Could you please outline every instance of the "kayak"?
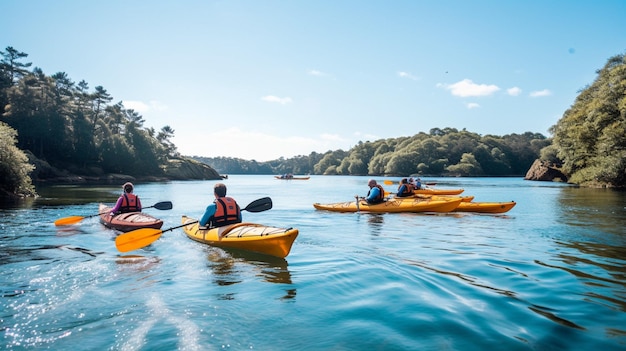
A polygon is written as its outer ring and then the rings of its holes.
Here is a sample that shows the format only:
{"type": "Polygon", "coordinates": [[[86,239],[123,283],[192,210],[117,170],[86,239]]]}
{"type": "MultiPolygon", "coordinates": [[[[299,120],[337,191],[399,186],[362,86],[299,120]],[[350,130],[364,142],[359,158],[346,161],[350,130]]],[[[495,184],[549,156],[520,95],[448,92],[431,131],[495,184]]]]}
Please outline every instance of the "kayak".
{"type": "Polygon", "coordinates": [[[463,189],[438,189],[427,188],[423,189],[418,189],[414,190],[415,195],[416,194],[429,195],[456,195],[460,194],[465,190],[463,189]]]}
{"type": "Polygon", "coordinates": [[[317,209],[338,212],[358,212],[381,213],[424,212],[450,212],[456,208],[462,202],[462,198],[452,198],[448,200],[439,200],[423,199],[410,197],[408,198],[394,198],[386,200],[382,203],[370,205],[363,201],[359,201],[358,207],[356,201],[335,203],[326,204],[314,203],[313,206],[317,209]]]}
{"type": "Polygon", "coordinates": [[[286,257],[290,252],[292,245],[299,233],[298,229],[292,228],[281,228],[252,223],[239,223],[216,228],[204,229],[200,229],[197,220],[186,216],[182,216],[182,224],[190,224],[183,227],[185,234],[192,240],[213,246],[250,251],[282,258],[286,257]]]}
{"type": "MultiPolygon", "coordinates": [[[[475,196],[471,195],[464,196],[446,195],[432,195],[414,194],[414,195],[403,198],[416,198],[424,199],[441,200],[445,200],[453,198],[461,198],[463,203],[464,202],[472,202],[475,196]]],[[[393,196],[397,198],[398,198],[395,194],[389,192],[385,192],[386,197],[387,196],[393,196]]],[[[403,197],[400,197],[401,200],[402,198],[403,197]]]]}
{"type": "Polygon", "coordinates": [[[273,176],[277,179],[284,180],[309,180],[310,178],[310,176],[300,177],[294,177],[296,176],[289,177],[277,176],[273,176]]]}
{"type": "Polygon", "coordinates": [[[453,212],[465,212],[488,213],[503,213],[507,212],[513,208],[517,204],[513,201],[508,202],[462,202],[453,212]]]}
{"type": "Polygon", "coordinates": [[[431,199],[434,200],[452,199],[461,198],[463,203],[464,202],[472,202],[475,196],[471,195],[464,196],[444,195],[421,195],[417,194],[414,196],[430,196],[431,199]]]}
{"type": "Polygon", "coordinates": [[[105,227],[124,232],[133,231],[131,230],[146,228],[159,229],[163,226],[163,221],[148,214],[141,212],[131,212],[118,214],[114,216],[109,215],[111,208],[103,204],[99,204],[99,213],[100,221],[105,227]]]}

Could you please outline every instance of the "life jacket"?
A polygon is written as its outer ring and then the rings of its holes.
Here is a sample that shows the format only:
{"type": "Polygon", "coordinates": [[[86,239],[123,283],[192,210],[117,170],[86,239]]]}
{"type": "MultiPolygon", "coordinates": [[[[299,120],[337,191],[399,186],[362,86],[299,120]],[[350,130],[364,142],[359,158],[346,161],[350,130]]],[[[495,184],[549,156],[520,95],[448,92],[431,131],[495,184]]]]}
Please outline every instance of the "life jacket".
{"type": "Polygon", "coordinates": [[[121,205],[118,212],[123,213],[132,212],[136,212],[140,211],[139,207],[138,206],[138,199],[137,195],[130,193],[124,193],[121,205]]]}
{"type": "Polygon", "coordinates": [[[414,189],[412,184],[407,183],[405,184],[401,184],[398,189],[396,196],[400,197],[404,197],[411,196],[414,194],[413,191],[414,189]]]}
{"type": "Polygon", "coordinates": [[[212,227],[218,227],[230,224],[240,223],[240,209],[238,205],[234,199],[230,197],[219,197],[214,202],[216,205],[216,209],[215,213],[211,219],[212,227]]]}
{"type": "MultiPolygon", "coordinates": [[[[380,190],[379,191],[378,197],[370,201],[367,201],[371,204],[383,203],[385,197],[385,193],[384,189],[381,185],[377,184],[376,183],[376,187],[380,190]]],[[[370,193],[372,189],[371,188],[368,192],[367,197],[369,197],[370,193]]]]}

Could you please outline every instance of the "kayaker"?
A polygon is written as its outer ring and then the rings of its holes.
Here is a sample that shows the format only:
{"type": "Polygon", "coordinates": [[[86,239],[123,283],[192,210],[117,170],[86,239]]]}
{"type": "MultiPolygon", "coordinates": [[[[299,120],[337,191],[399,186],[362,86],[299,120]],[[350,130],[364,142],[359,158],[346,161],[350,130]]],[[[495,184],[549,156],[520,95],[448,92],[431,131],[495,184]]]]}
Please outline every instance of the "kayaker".
{"type": "Polygon", "coordinates": [[[397,197],[406,197],[411,196],[415,193],[413,193],[414,188],[412,184],[411,185],[407,179],[408,178],[402,178],[396,194],[397,197]]]}
{"type": "Polygon", "coordinates": [[[381,203],[384,201],[385,193],[384,189],[381,185],[377,184],[376,180],[372,179],[368,180],[368,185],[370,188],[367,195],[365,199],[368,204],[374,204],[381,203]]]}
{"type": "Polygon", "coordinates": [[[133,212],[141,212],[142,208],[141,201],[137,195],[133,194],[134,186],[131,182],[126,182],[123,186],[123,193],[118,199],[115,205],[111,210],[110,215],[112,216],[116,214],[122,213],[133,212]]]}
{"type": "Polygon", "coordinates": [[[234,199],[226,196],[227,190],[226,185],[222,183],[217,183],[214,187],[214,192],[215,200],[212,204],[208,205],[202,218],[200,219],[199,224],[202,227],[218,227],[230,224],[241,223],[242,221],[242,217],[240,208],[234,199]]]}
{"type": "Polygon", "coordinates": [[[416,180],[415,187],[416,189],[420,189],[422,188],[421,179],[418,177],[416,180]]]}

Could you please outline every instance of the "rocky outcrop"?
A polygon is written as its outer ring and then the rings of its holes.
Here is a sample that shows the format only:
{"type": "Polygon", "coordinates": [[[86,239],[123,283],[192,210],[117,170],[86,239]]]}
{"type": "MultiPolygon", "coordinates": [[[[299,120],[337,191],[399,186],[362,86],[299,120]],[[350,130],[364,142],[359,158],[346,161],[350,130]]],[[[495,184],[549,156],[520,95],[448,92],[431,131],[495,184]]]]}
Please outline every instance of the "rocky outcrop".
{"type": "Polygon", "coordinates": [[[559,170],[556,166],[552,165],[548,161],[535,160],[524,178],[525,180],[546,181],[558,181],[567,182],[568,177],[559,170]]]}
{"type": "Polygon", "coordinates": [[[167,164],[163,169],[165,177],[172,180],[221,180],[222,178],[215,170],[208,165],[189,158],[170,159],[167,164]]]}

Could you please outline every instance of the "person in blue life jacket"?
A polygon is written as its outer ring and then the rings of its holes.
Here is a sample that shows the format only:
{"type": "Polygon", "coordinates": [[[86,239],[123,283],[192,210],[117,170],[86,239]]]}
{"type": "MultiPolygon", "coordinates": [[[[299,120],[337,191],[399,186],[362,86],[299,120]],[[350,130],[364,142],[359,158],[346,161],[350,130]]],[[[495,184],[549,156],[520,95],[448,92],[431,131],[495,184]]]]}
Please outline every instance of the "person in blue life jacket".
{"type": "Polygon", "coordinates": [[[414,186],[406,179],[408,178],[402,178],[396,194],[397,197],[404,197],[413,196],[414,194],[413,189],[414,191],[414,186]]]}
{"type": "Polygon", "coordinates": [[[365,196],[365,201],[369,204],[376,204],[384,202],[385,194],[384,188],[381,185],[377,184],[376,180],[372,179],[368,180],[368,185],[370,188],[366,197],[365,196]]]}
{"type": "Polygon", "coordinates": [[[415,189],[422,189],[422,186],[421,179],[418,177],[415,182],[415,189]]]}
{"type": "Polygon", "coordinates": [[[226,197],[227,190],[226,185],[222,183],[217,183],[214,187],[214,193],[215,199],[212,204],[208,205],[198,224],[202,227],[219,227],[231,224],[240,223],[242,222],[242,217],[240,208],[236,201],[231,197],[226,197]]]}
{"type": "Polygon", "coordinates": [[[137,212],[141,212],[142,208],[141,202],[138,196],[133,193],[134,186],[131,182],[126,182],[123,186],[123,193],[118,199],[114,207],[111,209],[110,214],[112,216],[120,213],[137,212]]]}

